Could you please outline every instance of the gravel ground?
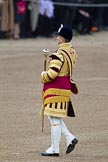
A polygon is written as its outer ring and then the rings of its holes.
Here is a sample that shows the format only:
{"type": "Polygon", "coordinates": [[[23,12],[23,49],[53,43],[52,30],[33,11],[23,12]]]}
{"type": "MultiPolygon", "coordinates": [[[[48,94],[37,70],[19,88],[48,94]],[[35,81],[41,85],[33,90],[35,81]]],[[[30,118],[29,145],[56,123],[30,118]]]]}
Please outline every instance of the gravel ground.
{"type": "Polygon", "coordinates": [[[73,103],[76,115],[76,118],[68,118],[64,119],[69,129],[79,140],[75,150],[71,153],[67,155],[65,153],[66,149],[66,145],[65,140],[63,136],[60,145],[60,157],[42,157],[41,152],[46,150],[50,143],[50,126],[47,117],[45,117],[44,133],[41,132],[41,119],[39,115],[40,108],[42,103],[41,99],[41,95],[42,85],[40,81],[40,74],[43,69],[43,60],[44,58],[42,52],[42,48],[49,48],[51,53],[57,48],[57,44],[54,38],[50,39],[40,38],[35,39],[19,40],[0,40],[0,162],[52,162],[56,160],[56,162],[108,162],[108,68],[108,32],[100,32],[92,35],[80,36],[74,37],[72,43],[76,50],[78,54],[77,64],[73,74],[74,78],[77,82],[79,87],[79,95],[72,96],[73,103]]]}

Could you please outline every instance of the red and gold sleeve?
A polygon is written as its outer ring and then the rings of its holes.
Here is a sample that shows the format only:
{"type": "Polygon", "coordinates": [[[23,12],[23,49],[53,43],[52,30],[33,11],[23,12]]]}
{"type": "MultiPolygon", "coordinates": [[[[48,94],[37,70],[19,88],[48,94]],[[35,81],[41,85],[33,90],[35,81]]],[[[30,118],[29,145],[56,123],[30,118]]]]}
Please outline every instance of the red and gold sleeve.
{"type": "Polygon", "coordinates": [[[41,74],[41,79],[42,83],[46,83],[50,82],[55,79],[58,75],[60,71],[64,61],[63,55],[58,53],[55,53],[50,56],[51,58],[48,68],[48,70],[41,74]]]}

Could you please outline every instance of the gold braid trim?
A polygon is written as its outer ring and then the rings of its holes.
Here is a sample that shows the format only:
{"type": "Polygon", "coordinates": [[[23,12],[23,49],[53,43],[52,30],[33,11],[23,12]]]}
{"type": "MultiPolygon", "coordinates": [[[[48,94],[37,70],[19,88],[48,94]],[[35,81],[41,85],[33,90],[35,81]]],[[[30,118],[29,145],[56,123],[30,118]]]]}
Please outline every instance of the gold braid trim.
{"type": "Polygon", "coordinates": [[[53,80],[58,74],[59,73],[53,70],[54,69],[49,69],[48,72],[48,76],[53,80]]]}
{"type": "Polygon", "coordinates": [[[67,112],[66,111],[64,112],[60,112],[54,111],[50,109],[51,110],[45,110],[44,114],[49,116],[62,117],[67,117],[67,112]]]}
{"type": "Polygon", "coordinates": [[[62,67],[62,62],[59,60],[51,60],[51,63],[48,65],[51,67],[55,67],[59,69],[60,69],[61,65],[62,67]]]}
{"type": "Polygon", "coordinates": [[[70,100],[70,98],[69,97],[59,96],[52,96],[54,97],[50,97],[44,100],[44,105],[51,103],[60,102],[69,102],[70,100]]]}
{"type": "Polygon", "coordinates": [[[47,90],[46,90],[43,95],[43,97],[44,97],[50,94],[50,95],[54,95],[63,96],[70,97],[71,95],[71,91],[69,90],[63,90],[65,89],[61,90],[63,89],[57,89],[51,88],[47,90]]]}

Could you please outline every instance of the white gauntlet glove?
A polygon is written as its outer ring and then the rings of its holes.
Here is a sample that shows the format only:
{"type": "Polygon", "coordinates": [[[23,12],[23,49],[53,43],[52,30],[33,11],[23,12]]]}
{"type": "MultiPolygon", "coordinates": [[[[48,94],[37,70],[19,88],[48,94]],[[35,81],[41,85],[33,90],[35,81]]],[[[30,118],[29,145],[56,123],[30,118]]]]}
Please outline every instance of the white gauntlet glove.
{"type": "Polygon", "coordinates": [[[46,72],[47,71],[42,71],[41,73],[41,77],[43,77],[43,76],[46,72]]]}

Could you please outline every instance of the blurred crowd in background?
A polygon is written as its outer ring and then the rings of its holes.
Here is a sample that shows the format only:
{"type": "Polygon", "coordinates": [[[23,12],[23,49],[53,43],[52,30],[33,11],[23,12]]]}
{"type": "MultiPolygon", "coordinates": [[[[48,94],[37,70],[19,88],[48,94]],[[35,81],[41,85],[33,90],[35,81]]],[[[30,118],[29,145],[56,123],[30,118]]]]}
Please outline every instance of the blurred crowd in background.
{"type": "Polygon", "coordinates": [[[0,0],[0,39],[7,39],[32,38],[36,38],[37,36],[42,37],[52,37],[52,32],[57,31],[61,24],[66,25],[70,25],[75,33],[84,35],[86,34],[90,34],[94,32],[98,32],[102,30],[108,30],[108,7],[104,6],[105,7],[87,7],[91,4],[107,4],[108,6],[108,0],[0,0]],[[76,4],[76,3],[80,5],[78,6],[72,6],[72,4],[76,4]],[[87,4],[87,6],[82,6],[79,4],[87,4]],[[69,4],[71,5],[65,5],[64,5],[64,3],[69,4]]]}

